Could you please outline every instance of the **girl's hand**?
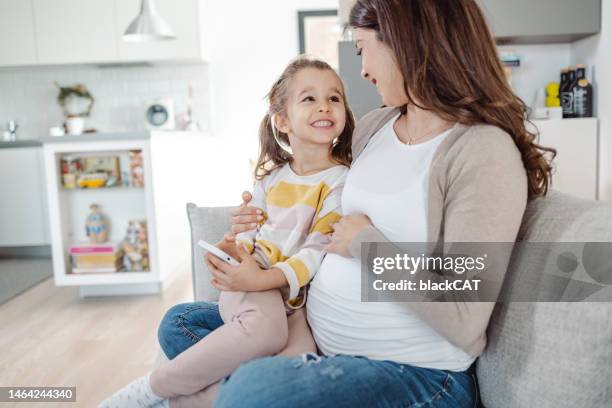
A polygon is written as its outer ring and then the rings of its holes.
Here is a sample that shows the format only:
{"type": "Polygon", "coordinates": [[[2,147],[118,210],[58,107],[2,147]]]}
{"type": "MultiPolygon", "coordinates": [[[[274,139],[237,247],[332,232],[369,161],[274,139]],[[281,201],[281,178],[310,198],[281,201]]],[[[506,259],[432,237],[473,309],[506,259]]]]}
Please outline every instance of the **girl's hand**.
{"type": "Polygon", "coordinates": [[[334,231],[331,235],[331,243],[326,248],[326,252],[335,253],[345,257],[350,257],[349,248],[354,239],[359,232],[371,224],[370,218],[363,214],[355,214],[342,217],[338,222],[332,225],[334,231]]]}
{"type": "Polygon", "coordinates": [[[239,266],[232,266],[209,253],[206,254],[205,259],[206,264],[213,278],[211,282],[214,287],[222,291],[248,291],[246,292],[268,290],[264,286],[266,270],[262,269],[255,260],[243,246],[239,246],[233,245],[236,249],[237,257],[241,262],[239,266]]]}
{"type": "Polygon", "coordinates": [[[225,240],[235,240],[235,236],[236,234],[251,230],[257,227],[258,223],[263,220],[263,211],[259,208],[247,206],[253,197],[250,192],[246,191],[242,195],[243,203],[238,207],[234,208],[231,212],[232,216],[231,221],[232,226],[231,229],[231,234],[226,234],[225,240]]]}

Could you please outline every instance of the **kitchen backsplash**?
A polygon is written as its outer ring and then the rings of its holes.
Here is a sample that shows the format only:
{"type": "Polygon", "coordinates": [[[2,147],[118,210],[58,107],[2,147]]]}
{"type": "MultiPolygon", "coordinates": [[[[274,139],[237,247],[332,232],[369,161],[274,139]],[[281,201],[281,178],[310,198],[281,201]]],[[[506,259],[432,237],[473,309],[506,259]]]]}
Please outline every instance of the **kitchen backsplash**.
{"type": "Polygon", "coordinates": [[[95,128],[101,132],[116,132],[139,131],[144,129],[144,103],[156,98],[169,98],[174,100],[175,112],[180,115],[186,111],[189,84],[193,87],[192,111],[194,120],[198,121],[202,130],[207,130],[209,125],[210,98],[208,66],[204,64],[197,65],[113,66],[106,67],[92,66],[70,66],[18,68],[4,68],[0,70],[0,132],[5,129],[8,120],[15,120],[19,123],[18,140],[36,139],[48,135],[50,127],[60,125],[63,119],[62,112],[57,102],[58,88],[53,84],[56,82],[64,86],[80,83],[85,84],[96,100],[91,115],[86,121],[86,128],[95,128]]]}

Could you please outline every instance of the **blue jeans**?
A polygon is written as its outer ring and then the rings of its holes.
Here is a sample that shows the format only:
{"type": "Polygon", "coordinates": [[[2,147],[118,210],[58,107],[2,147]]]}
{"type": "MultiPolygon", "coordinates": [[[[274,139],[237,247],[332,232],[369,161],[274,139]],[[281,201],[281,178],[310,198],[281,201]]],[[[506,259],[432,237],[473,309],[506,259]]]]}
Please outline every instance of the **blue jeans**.
{"type": "Polygon", "coordinates": [[[274,356],[254,360],[241,366],[227,379],[223,381],[219,395],[215,403],[215,407],[312,407],[477,407],[477,387],[474,375],[469,372],[453,372],[434,369],[421,368],[389,361],[376,361],[365,358],[342,355],[321,357],[313,354],[307,354],[297,357],[274,356]]]}
{"type": "Polygon", "coordinates": [[[214,330],[224,324],[220,314],[218,304],[207,302],[190,302],[175,305],[167,311],[160,324],[158,330],[158,339],[161,347],[168,358],[172,360],[179,354],[196,343],[214,330]]]}

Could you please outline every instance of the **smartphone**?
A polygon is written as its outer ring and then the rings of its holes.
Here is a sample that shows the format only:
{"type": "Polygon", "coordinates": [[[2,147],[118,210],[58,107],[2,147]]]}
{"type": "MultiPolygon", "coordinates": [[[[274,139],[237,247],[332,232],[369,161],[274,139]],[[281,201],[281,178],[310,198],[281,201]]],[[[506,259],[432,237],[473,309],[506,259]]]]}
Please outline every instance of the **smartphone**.
{"type": "Polygon", "coordinates": [[[241,264],[232,257],[217,247],[203,240],[199,240],[198,245],[219,259],[233,266],[237,266],[241,264]]]}

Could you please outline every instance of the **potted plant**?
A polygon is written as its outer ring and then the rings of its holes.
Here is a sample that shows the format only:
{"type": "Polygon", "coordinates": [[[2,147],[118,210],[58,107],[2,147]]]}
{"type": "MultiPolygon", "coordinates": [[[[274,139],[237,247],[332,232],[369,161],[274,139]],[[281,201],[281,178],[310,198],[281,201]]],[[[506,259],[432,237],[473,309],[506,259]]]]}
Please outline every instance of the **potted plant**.
{"type": "Polygon", "coordinates": [[[72,86],[63,87],[56,83],[56,85],[59,89],[57,100],[63,111],[65,118],[65,122],[68,133],[72,135],[79,135],[83,133],[84,127],[84,119],[89,116],[93,107],[95,99],[83,84],[79,84],[72,86]]]}

